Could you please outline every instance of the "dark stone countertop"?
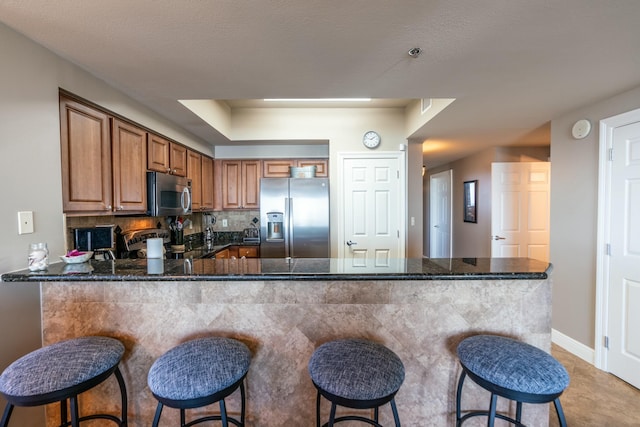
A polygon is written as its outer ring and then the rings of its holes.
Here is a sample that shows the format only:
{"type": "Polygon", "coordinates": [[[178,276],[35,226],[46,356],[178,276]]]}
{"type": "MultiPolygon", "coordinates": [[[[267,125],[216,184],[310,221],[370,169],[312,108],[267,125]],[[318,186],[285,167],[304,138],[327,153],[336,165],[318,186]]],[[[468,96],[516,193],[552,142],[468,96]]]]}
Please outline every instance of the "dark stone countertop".
{"type": "Polygon", "coordinates": [[[236,259],[204,259],[187,257],[183,259],[147,259],[104,261],[93,260],[80,264],[51,263],[46,271],[31,272],[27,269],[3,274],[2,282],[89,281],[228,281],[264,280],[327,281],[342,280],[359,281],[382,280],[533,280],[546,279],[552,267],[550,263],[524,258],[466,258],[444,259],[400,259],[388,267],[350,267],[347,259],[326,258],[321,259],[299,258],[294,259],[258,258],[236,259]]]}

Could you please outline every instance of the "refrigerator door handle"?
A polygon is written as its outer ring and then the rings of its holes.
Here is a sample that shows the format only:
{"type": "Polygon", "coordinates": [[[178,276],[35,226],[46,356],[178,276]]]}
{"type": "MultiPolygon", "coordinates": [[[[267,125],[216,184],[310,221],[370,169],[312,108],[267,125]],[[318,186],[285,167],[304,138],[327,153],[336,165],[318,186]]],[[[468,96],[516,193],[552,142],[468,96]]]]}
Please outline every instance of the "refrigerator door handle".
{"type": "Polygon", "coordinates": [[[290,198],[286,197],[284,200],[285,204],[284,223],[283,225],[285,230],[283,230],[285,251],[285,257],[291,257],[290,246],[290,239],[291,213],[290,198]]]}

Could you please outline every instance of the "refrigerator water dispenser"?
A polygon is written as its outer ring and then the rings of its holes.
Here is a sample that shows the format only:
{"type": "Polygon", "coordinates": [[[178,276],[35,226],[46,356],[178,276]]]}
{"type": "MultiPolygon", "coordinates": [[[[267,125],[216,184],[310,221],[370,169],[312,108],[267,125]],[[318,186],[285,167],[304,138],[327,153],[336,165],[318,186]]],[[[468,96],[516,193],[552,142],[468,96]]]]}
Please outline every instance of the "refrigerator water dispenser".
{"type": "Polygon", "coordinates": [[[267,232],[266,241],[281,241],[284,239],[283,232],[283,226],[284,214],[281,212],[267,212],[267,232]]]}

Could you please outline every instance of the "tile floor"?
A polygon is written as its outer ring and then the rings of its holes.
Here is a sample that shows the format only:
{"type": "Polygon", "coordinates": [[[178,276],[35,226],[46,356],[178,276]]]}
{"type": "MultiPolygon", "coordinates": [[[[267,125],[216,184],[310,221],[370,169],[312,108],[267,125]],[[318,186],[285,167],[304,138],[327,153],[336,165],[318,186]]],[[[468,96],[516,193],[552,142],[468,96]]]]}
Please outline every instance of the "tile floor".
{"type": "MultiPolygon", "coordinates": [[[[561,401],[567,421],[568,427],[589,427],[593,426],[604,427],[615,427],[640,426],[640,391],[614,376],[610,374],[597,369],[588,363],[570,353],[557,345],[552,345],[552,354],[565,366],[570,376],[570,385],[561,397],[561,401]]],[[[550,404],[550,427],[557,427],[558,423],[554,408],[550,404]]]]}

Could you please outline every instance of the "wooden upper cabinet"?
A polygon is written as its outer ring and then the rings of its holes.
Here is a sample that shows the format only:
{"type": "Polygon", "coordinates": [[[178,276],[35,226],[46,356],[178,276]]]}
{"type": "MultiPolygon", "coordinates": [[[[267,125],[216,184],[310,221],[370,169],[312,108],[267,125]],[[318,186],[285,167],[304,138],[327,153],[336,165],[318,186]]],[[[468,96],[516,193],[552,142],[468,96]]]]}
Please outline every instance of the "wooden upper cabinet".
{"type": "Polygon", "coordinates": [[[147,142],[147,170],[154,171],[165,173],[169,173],[171,171],[170,164],[170,148],[171,142],[166,139],[152,133],[148,133],[147,142]]]}
{"type": "Polygon", "coordinates": [[[286,178],[290,177],[290,167],[295,167],[316,166],[316,177],[328,177],[328,159],[271,159],[267,160],[263,160],[263,177],[268,178],[277,178],[279,177],[286,178]]]}
{"type": "Polygon", "coordinates": [[[146,171],[147,167],[147,132],[129,123],[113,118],[112,145],[113,183],[113,210],[117,213],[145,213],[147,209],[146,171]]]}
{"type": "Polygon", "coordinates": [[[260,198],[261,161],[257,160],[255,161],[242,161],[242,199],[243,203],[242,207],[245,209],[259,209],[260,198]]]}
{"type": "Polygon", "coordinates": [[[296,161],[296,167],[316,166],[316,177],[326,178],[329,176],[328,171],[328,159],[300,159],[296,161]]]}
{"type": "Polygon", "coordinates": [[[261,176],[261,169],[262,165],[260,160],[221,160],[221,181],[222,209],[259,209],[259,184],[261,176]]]}
{"type": "Polygon", "coordinates": [[[202,195],[202,156],[198,153],[187,149],[187,178],[192,180],[192,211],[198,211],[201,209],[202,195]]]}
{"type": "Polygon", "coordinates": [[[170,148],[170,160],[171,174],[179,176],[186,177],[187,175],[187,148],[181,145],[171,141],[170,148]]]}
{"type": "Polygon", "coordinates": [[[295,159],[271,159],[269,160],[263,160],[263,177],[267,178],[290,177],[290,169],[288,168],[295,166],[295,159]]]}
{"type": "Polygon", "coordinates": [[[201,210],[205,211],[214,210],[214,163],[212,158],[203,155],[201,162],[201,202],[201,210]]]}
{"type": "Polygon", "coordinates": [[[169,173],[174,175],[187,177],[187,148],[180,144],[173,142],[153,133],[148,133],[147,151],[148,155],[147,162],[147,170],[165,173],[169,173]]]}
{"type": "Polygon", "coordinates": [[[109,116],[103,112],[84,105],[67,97],[60,96],[61,151],[63,199],[63,209],[65,213],[87,213],[100,214],[111,213],[112,207],[112,172],[110,126],[109,116]]]}

